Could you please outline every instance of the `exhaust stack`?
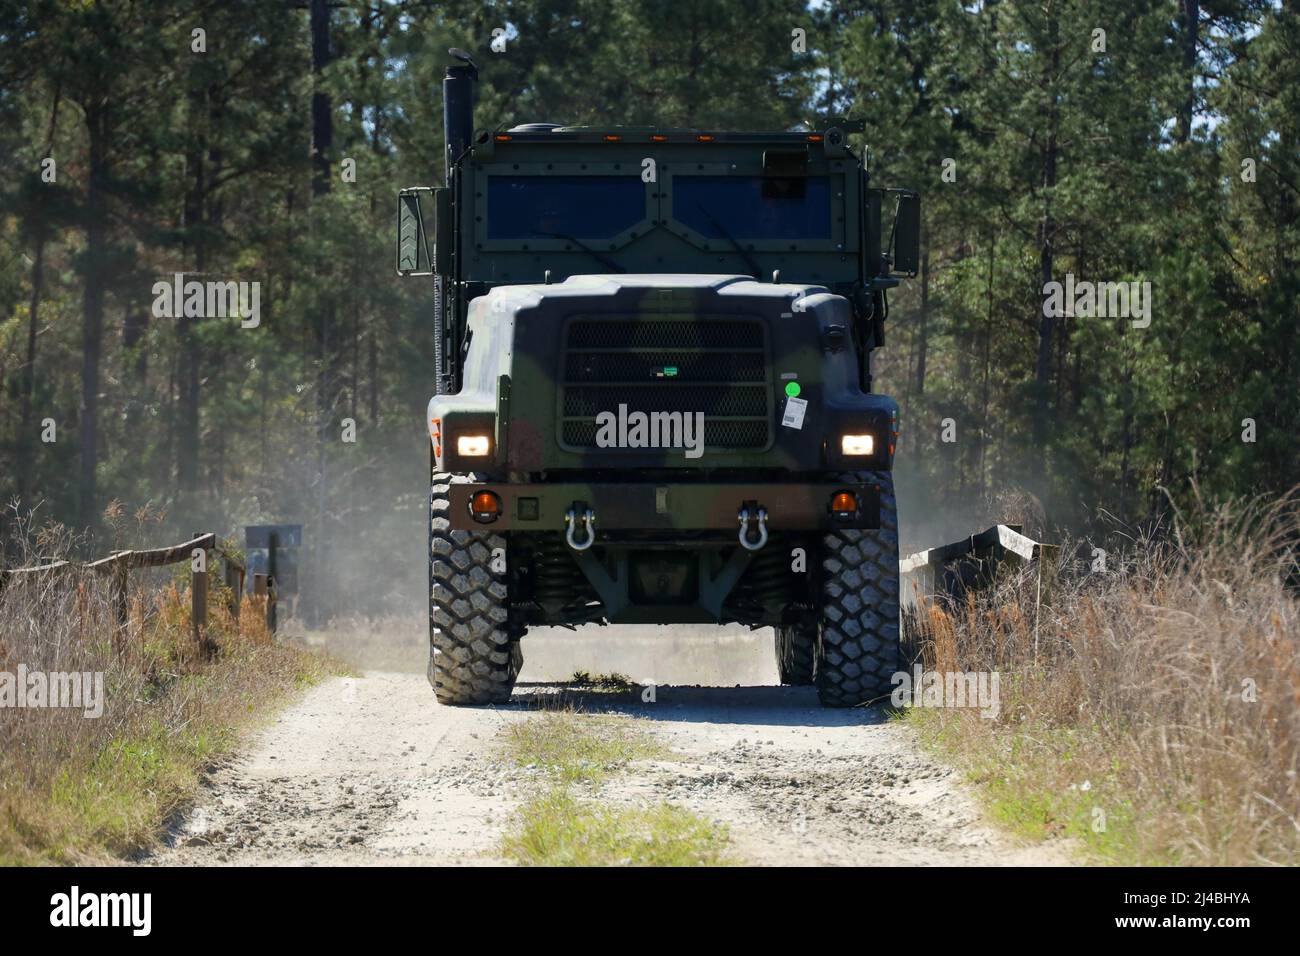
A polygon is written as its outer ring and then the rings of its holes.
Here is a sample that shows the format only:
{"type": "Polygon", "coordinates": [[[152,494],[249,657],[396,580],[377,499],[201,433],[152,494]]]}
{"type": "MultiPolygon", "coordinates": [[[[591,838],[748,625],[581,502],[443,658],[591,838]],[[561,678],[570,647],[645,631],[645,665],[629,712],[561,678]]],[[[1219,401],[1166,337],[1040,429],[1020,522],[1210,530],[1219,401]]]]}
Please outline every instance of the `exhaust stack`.
{"type": "Polygon", "coordinates": [[[443,83],[446,180],[450,184],[453,165],[470,146],[473,134],[473,115],[478,71],[470,55],[462,50],[452,47],[448,52],[460,62],[447,68],[443,83]]]}

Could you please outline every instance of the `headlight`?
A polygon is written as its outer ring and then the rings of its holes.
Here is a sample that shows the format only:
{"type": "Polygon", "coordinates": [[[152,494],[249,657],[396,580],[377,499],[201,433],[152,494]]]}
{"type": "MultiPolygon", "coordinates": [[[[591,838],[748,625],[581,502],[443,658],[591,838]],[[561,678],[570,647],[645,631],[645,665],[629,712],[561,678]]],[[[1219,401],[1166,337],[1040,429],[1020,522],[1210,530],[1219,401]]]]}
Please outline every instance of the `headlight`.
{"type": "Polygon", "coordinates": [[[458,435],[457,440],[457,449],[458,455],[466,457],[480,457],[489,455],[490,445],[489,437],[485,435],[458,435]]]}
{"type": "Polygon", "coordinates": [[[847,456],[863,456],[872,455],[874,450],[874,440],[872,434],[844,434],[841,439],[841,452],[847,456]]]}

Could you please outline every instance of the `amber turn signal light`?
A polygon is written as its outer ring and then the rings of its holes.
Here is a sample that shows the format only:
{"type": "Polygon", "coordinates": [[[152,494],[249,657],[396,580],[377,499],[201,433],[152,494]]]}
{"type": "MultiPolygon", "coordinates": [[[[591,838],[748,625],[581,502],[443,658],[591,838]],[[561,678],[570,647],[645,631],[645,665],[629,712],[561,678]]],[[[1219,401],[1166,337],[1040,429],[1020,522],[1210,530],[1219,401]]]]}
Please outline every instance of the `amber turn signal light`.
{"type": "Polygon", "coordinates": [[[495,520],[501,513],[501,500],[495,493],[488,491],[481,491],[474,494],[470,503],[471,514],[476,521],[487,522],[495,520]]]}
{"type": "Polygon", "coordinates": [[[846,515],[855,513],[857,510],[857,503],[855,495],[850,492],[842,491],[833,495],[831,502],[831,511],[838,515],[846,515]]]}

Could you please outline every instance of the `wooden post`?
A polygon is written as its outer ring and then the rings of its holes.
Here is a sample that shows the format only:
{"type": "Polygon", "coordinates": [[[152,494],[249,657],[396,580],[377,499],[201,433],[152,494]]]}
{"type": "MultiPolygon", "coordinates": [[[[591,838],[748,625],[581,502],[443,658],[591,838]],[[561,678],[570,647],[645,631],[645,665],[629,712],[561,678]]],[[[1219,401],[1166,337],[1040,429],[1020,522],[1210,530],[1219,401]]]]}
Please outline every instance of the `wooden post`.
{"type": "Polygon", "coordinates": [[[268,536],[268,552],[267,561],[268,583],[267,624],[268,629],[273,636],[276,632],[277,627],[276,604],[276,581],[278,570],[278,560],[279,534],[273,531],[268,536]]]}
{"type": "Polygon", "coordinates": [[[117,622],[117,627],[115,643],[119,651],[124,648],[128,637],[129,611],[129,593],[128,589],[129,565],[124,558],[114,566],[112,573],[112,593],[117,622]]]}
{"type": "Polygon", "coordinates": [[[233,568],[229,559],[223,557],[223,585],[227,588],[233,590],[233,568]]]}
{"type": "Polygon", "coordinates": [[[277,606],[275,582],[273,575],[268,575],[268,586],[267,590],[268,594],[267,611],[267,627],[271,634],[275,635],[277,628],[277,606]]]}
{"type": "Polygon", "coordinates": [[[231,590],[230,609],[234,620],[238,623],[240,612],[240,603],[242,587],[242,576],[239,568],[232,559],[227,556],[224,559],[224,584],[231,590]]]}
{"type": "Polygon", "coordinates": [[[1058,546],[1054,545],[1038,544],[1035,552],[1036,578],[1036,594],[1034,628],[1034,647],[1035,661],[1037,660],[1039,648],[1039,631],[1042,609],[1045,605],[1050,608],[1054,602],[1057,583],[1058,553],[1058,546]]]}
{"type": "MultiPolygon", "coordinates": [[[[192,604],[192,634],[197,646],[206,651],[211,650],[207,646],[206,631],[207,617],[208,575],[207,570],[201,571],[194,570],[192,565],[191,580],[192,604]]],[[[206,559],[204,565],[206,569],[206,559]]]]}
{"type": "Polygon", "coordinates": [[[266,573],[256,572],[253,575],[253,593],[255,600],[254,604],[255,608],[260,602],[263,615],[269,627],[270,623],[270,596],[268,582],[269,577],[266,573]]]}

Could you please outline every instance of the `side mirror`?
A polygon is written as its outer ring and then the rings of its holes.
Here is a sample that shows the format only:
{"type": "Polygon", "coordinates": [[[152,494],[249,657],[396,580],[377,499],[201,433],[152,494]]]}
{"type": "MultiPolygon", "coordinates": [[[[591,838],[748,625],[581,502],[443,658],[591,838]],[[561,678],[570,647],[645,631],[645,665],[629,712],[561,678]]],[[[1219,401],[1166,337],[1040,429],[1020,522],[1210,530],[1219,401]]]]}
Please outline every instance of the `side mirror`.
{"type": "Polygon", "coordinates": [[[398,274],[404,276],[426,276],[434,274],[434,262],[429,243],[425,220],[425,208],[421,202],[421,196],[431,194],[435,197],[433,205],[435,233],[442,224],[438,221],[444,190],[427,187],[413,187],[400,190],[398,197],[397,259],[396,264],[398,274]]]}
{"type": "Polygon", "coordinates": [[[892,274],[913,277],[917,274],[920,264],[920,193],[900,190],[891,241],[892,265],[892,274]]]}

